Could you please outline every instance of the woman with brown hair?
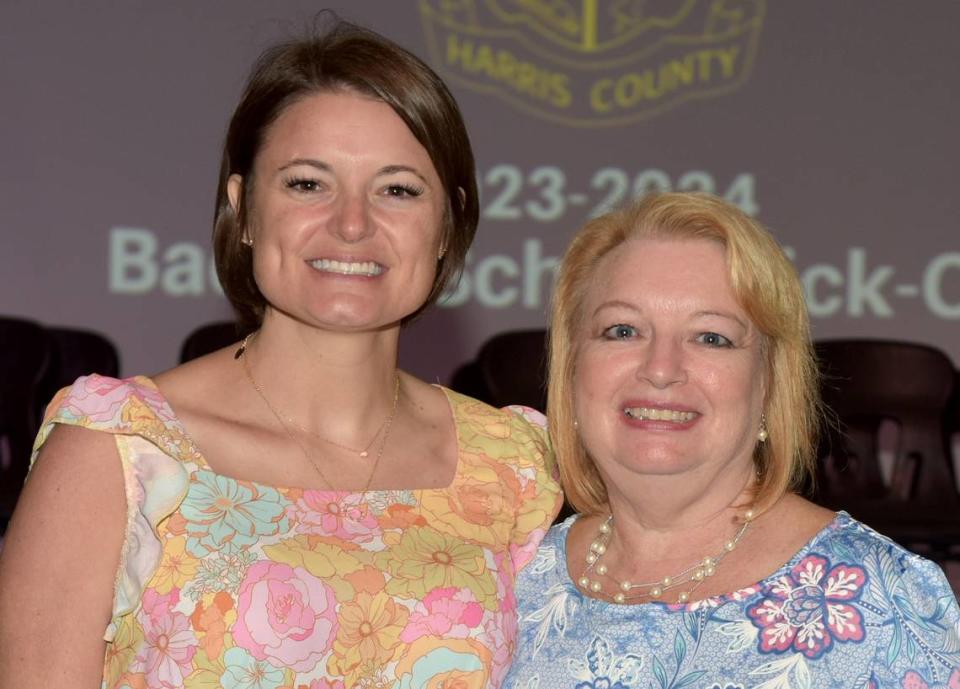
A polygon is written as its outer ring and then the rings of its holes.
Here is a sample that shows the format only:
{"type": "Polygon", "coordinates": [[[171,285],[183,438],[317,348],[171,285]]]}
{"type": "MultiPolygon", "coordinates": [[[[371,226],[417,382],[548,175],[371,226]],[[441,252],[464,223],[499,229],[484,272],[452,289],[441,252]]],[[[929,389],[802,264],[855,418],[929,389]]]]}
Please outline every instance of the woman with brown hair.
{"type": "Polygon", "coordinates": [[[734,206],[707,194],[656,194],[588,223],[575,237],[561,265],[553,303],[548,417],[566,497],[580,514],[553,528],[519,581],[520,649],[505,686],[595,689],[639,687],[737,689],[960,686],[960,609],[941,571],[934,564],[907,551],[842,512],[832,513],[796,495],[812,468],[819,415],[817,372],[802,289],[793,267],[769,233],[734,206]]]}
{"type": "Polygon", "coordinates": [[[477,226],[478,206],[473,157],[461,115],[448,89],[421,60],[377,34],[340,23],[321,35],[276,46],[260,57],[229,126],[220,173],[214,235],[218,275],[246,334],[242,342],[149,379],[82,378],[54,399],[36,446],[36,461],[11,524],[0,568],[0,677],[17,687],[427,687],[446,680],[472,687],[498,687],[515,644],[514,576],[530,559],[558,507],[559,489],[550,469],[542,418],[523,410],[496,410],[397,370],[400,327],[432,302],[461,267],[477,226]]]}

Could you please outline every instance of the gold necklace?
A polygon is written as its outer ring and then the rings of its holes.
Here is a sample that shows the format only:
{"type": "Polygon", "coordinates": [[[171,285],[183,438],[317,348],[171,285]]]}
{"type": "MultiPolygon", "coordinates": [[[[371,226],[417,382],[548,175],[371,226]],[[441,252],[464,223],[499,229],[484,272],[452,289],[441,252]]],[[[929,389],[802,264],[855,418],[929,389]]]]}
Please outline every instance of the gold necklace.
{"type": "Polygon", "coordinates": [[[705,557],[676,574],[651,582],[633,583],[628,580],[617,581],[608,571],[607,566],[600,561],[606,552],[613,530],[613,514],[609,515],[599,528],[597,537],[589,546],[585,560],[586,564],[577,583],[582,590],[595,594],[600,594],[620,604],[640,600],[657,600],[673,589],[684,587],[677,595],[677,603],[687,603],[695,590],[708,578],[714,575],[717,568],[728,553],[735,549],[756,514],[749,508],[743,515],[743,524],[733,539],[725,543],[723,549],[715,555],[705,557]],[[618,590],[613,596],[604,591],[601,579],[591,579],[589,575],[594,572],[599,576],[609,578],[616,582],[618,590]]]}
{"type": "MultiPolygon", "coordinates": [[[[307,449],[290,430],[283,417],[269,400],[261,387],[254,378],[250,368],[246,351],[253,332],[243,340],[235,355],[235,359],[242,359],[242,364],[245,375],[261,399],[274,416],[285,433],[299,448],[309,463],[323,482],[328,487],[335,490],[334,486],[324,474],[317,463],[313,459],[307,449]]],[[[395,373],[394,393],[391,410],[379,429],[368,447],[370,446],[382,430],[383,434],[370,473],[364,486],[362,492],[368,491],[381,460],[398,406],[400,387],[400,381],[399,374],[395,373]]],[[[330,444],[356,452],[357,451],[324,438],[304,428],[288,417],[287,421],[298,427],[303,431],[309,433],[330,444]]],[[[358,453],[362,458],[368,455],[366,450],[358,453]]]]}
{"type": "MultiPolygon", "coordinates": [[[[288,415],[284,415],[284,419],[286,423],[295,427],[302,432],[313,436],[323,442],[356,454],[361,458],[365,458],[369,456],[369,450],[386,426],[395,411],[395,405],[393,411],[382,422],[364,448],[358,449],[340,443],[330,439],[304,426],[288,415]]],[[[235,355],[235,359],[239,358],[243,356],[254,333],[250,333],[245,337],[235,355]]]]}

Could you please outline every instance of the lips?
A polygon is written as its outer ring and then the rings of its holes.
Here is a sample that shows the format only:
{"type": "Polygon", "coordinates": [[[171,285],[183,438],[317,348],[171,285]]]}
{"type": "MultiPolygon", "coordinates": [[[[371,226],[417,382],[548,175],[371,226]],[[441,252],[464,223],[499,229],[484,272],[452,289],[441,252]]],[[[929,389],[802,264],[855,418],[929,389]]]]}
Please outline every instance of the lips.
{"type": "Polygon", "coordinates": [[[345,261],[324,258],[309,261],[309,265],[320,272],[331,273],[342,275],[368,277],[374,277],[383,273],[385,269],[381,264],[371,261],[345,261]]]}
{"type": "Polygon", "coordinates": [[[687,423],[696,418],[697,414],[694,412],[664,408],[654,408],[638,406],[639,407],[624,407],[623,414],[630,419],[636,420],[663,421],[674,423],[687,423]]]}

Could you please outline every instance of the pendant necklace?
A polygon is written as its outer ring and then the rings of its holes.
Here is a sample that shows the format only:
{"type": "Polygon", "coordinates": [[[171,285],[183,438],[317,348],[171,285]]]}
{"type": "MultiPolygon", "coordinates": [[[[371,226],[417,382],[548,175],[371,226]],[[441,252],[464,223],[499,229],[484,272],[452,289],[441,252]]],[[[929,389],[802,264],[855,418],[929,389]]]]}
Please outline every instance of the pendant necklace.
{"type": "Polygon", "coordinates": [[[365,459],[369,454],[369,449],[379,435],[381,438],[375,458],[362,492],[368,491],[381,460],[397,410],[400,390],[400,380],[398,372],[394,374],[394,393],[390,412],[380,426],[368,445],[362,450],[357,450],[328,439],[304,427],[289,417],[284,417],[269,400],[262,388],[253,376],[246,353],[250,341],[255,333],[250,333],[243,341],[234,356],[235,359],[240,359],[245,375],[258,395],[273,415],[289,439],[297,445],[306,459],[326,486],[335,491],[334,484],[329,481],[304,445],[291,430],[289,426],[294,426],[301,431],[314,436],[324,442],[352,452],[365,459]]]}

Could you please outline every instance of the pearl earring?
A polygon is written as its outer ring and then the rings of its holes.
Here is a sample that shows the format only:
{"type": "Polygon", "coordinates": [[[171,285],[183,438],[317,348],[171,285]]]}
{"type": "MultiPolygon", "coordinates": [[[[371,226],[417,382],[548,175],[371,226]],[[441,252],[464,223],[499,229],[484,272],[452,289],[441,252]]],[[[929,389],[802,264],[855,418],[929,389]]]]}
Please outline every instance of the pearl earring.
{"type": "Polygon", "coordinates": [[[241,239],[241,243],[249,247],[253,246],[253,239],[246,236],[245,236],[241,239]]]}
{"type": "Polygon", "coordinates": [[[764,443],[768,440],[769,434],[766,425],[766,421],[765,414],[762,412],[760,426],[757,436],[759,443],[764,443]]]}

